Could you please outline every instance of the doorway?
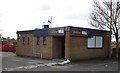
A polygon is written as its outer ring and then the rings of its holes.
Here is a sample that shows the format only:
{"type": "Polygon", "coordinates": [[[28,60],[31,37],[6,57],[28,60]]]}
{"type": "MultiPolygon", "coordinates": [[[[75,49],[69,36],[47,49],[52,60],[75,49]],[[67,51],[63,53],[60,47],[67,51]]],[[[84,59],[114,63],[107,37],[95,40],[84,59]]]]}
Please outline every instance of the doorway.
{"type": "Polygon", "coordinates": [[[61,50],[61,58],[64,59],[65,57],[65,38],[63,36],[61,39],[61,47],[62,45],[61,50]]]}
{"type": "Polygon", "coordinates": [[[54,43],[53,48],[53,58],[64,59],[65,57],[65,37],[61,36],[55,36],[54,39],[53,45],[54,43]]]}

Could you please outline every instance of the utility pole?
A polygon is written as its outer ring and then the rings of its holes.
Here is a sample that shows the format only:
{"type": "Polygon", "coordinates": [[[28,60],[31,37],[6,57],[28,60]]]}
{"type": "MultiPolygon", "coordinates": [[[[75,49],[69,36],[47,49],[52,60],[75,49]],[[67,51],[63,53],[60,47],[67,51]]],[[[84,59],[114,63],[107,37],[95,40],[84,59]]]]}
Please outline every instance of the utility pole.
{"type": "Polygon", "coordinates": [[[51,21],[51,29],[52,27],[52,16],[50,17],[51,21]]]}
{"type": "Polygon", "coordinates": [[[52,27],[52,17],[51,15],[50,20],[48,19],[49,24],[50,22],[51,29],[52,27]]]}

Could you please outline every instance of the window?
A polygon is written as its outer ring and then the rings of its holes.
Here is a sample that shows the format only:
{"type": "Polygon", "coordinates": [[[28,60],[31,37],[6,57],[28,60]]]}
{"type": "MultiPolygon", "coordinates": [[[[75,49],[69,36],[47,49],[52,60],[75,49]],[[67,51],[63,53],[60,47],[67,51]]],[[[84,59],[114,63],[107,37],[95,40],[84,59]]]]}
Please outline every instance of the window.
{"type": "Polygon", "coordinates": [[[94,48],[95,46],[95,36],[91,38],[88,38],[88,48],[94,48]]]}
{"type": "Polygon", "coordinates": [[[102,48],[102,37],[98,36],[100,37],[96,37],[96,47],[98,48],[102,48]]]}
{"type": "Polygon", "coordinates": [[[21,34],[18,34],[17,39],[19,41],[22,39],[20,38],[21,36],[21,34]]]}
{"type": "Polygon", "coordinates": [[[28,37],[27,42],[28,46],[30,42],[30,38],[28,37]]]}
{"type": "Polygon", "coordinates": [[[88,48],[102,48],[103,47],[102,42],[103,44],[103,37],[101,36],[93,36],[92,38],[88,38],[88,48]]]}
{"type": "Polygon", "coordinates": [[[22,38],[23,42],[23,45],[25,45],[25,37],[22,38]]]}
{"type": "Polygon", "coordinates": [[[39,45],[39,41],[40,41],[38,36],[37,39],[37,45],[39,45]]]}
{"type": "Polygon", "coordinates": [[[43,45],[46,45],[46,37],[43,37],[43,45]]]}

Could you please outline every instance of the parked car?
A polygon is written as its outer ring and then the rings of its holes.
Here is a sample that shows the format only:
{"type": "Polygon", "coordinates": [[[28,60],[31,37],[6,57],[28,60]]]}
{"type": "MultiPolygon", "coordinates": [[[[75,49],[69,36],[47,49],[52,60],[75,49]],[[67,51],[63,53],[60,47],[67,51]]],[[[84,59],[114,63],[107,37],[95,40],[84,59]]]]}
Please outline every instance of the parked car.
{"type": "Polygon", "coordinates": [[[3,46],[2,44],[2,49],[0,50],[4,51],[8,51],[13,52],[15,51],[15,49],[14,45],[10,44],[4,44],[3,46]]]}

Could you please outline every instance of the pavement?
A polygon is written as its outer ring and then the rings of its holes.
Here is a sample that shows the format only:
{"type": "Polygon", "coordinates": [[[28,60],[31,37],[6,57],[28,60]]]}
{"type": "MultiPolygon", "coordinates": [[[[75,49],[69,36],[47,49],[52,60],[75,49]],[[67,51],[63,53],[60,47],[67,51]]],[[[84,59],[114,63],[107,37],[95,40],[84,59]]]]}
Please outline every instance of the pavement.
{"type": "Polygon", "coordinates": [[[62,65],[58,63],[61,63],[65,60],[63,59],[55,59],[51,60],[41,59],[28,57],[24,57],[16,56],[16,54],[11,52],[0,52],[0,55],[3,55],[0,57],[0,61],[2,58],[2,69],[0,70],[5,71],[118,71],[118,60],[114,59],[97,59],[87,60],[83,60],[76,62],[72,62],[65,64],[62,65]]]}

